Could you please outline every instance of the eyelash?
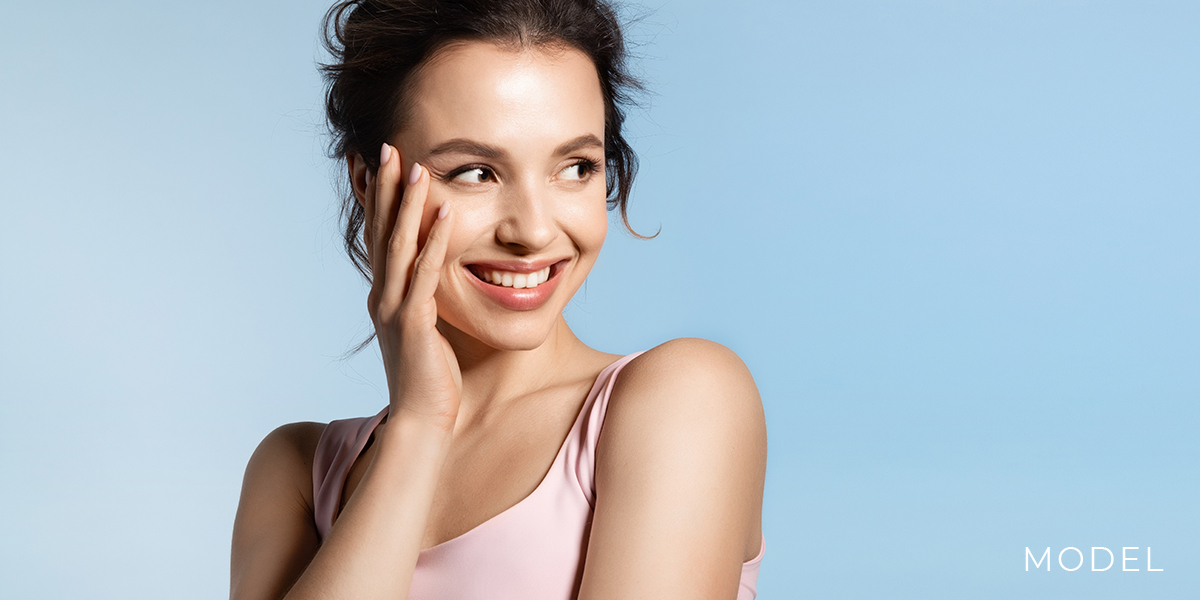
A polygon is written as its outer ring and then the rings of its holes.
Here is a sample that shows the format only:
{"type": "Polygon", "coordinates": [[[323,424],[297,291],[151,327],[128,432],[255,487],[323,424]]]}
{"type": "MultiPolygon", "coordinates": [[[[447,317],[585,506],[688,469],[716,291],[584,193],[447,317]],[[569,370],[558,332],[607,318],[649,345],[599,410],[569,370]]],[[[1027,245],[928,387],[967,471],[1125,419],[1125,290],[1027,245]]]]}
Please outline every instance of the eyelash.
{"type": "MultiPolygon", "coordinates": [[[[494,170],[485,165],[479,164],[469,164],[460,167],[449,172],[443,178],[452,181],[462,174],[477,169],[487,172],[493,180],[496,176],[494,170]]],[[[582,166],[586,169],[585,178],[600,171],[601,165],[599,162],[590,158],[581,158],[567,167],[582,166]]]]}
{"type": "Polygon", "coordinates": [[[581,166],[585,167],[586,171],[585,175],[588,176],[595,174],[601,170],[602,166],[599,162],[589,158],[582,158],[569,166],[581,166]]]}

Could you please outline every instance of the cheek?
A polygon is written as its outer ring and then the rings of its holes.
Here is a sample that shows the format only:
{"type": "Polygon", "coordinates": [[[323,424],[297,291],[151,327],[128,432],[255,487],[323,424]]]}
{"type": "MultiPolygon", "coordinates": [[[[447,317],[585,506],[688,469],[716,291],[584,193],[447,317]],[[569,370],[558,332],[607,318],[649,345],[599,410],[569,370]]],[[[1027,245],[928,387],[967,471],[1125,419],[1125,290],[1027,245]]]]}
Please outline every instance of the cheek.
{"type": "MultiPolygon", "coordinates": [[[[436,220],[436,216],[442,206],[447,200],[431,188],[424,205],[418,237],[418,248],[423,248],[427,242],[429,234],[436,220]]],[[[451,231],[450,247],[447,252],[448,258],[457,254],[455,250],[455,231],[451,231]]],[[[463,215],[455,213],[455,219],[456,223],[455,230],[461,229],[463,220],[463,215]]],[[[457,208],[451,201],[451,209],[457,208]]]]}
{"type": "Polygon", "coordinates": [[[600,210],[597,219],[597,224],[594,230],[594,237],[593,241],[595,246],[595,251],[598,252],[602,246],[606,238],[608,226],[608,215],[607,210],[600,210]]]}
{"type": "Polygon", "coordinates": [[[608,212],[604,197],[602,195],[598,201],[590,201],[581,206],[571,214],[573,235],[577,243],[583,250],[597,252],[603,244],[607,234],[608,224],[608,212]]]}
{"type": "MultiPolygon", "coordinates": [[[[459,258],[473,248],[486,242],[491,233],[494,220],[494,216],[482,209],[483,205],[479,203],[464,202],[451,200],[449,204],[453,213],[453,225],[451,230],[447,232],[449,236],[444,264],[446,269],[455,268],[459,258]]],[[[426,217],[430,223],[434,222],[442,201],[438,200],[426,206],[426,217]]]]}

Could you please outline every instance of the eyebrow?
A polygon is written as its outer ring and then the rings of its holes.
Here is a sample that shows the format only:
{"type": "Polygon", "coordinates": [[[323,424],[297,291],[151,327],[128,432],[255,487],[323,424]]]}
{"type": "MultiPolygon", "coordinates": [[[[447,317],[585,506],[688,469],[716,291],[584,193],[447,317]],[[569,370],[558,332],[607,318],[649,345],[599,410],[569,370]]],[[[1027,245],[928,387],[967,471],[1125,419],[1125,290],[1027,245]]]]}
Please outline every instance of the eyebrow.
{"type": "MultiPolygon", "coordinates": [[[[464,138],[456,138],[437,145],[429,151],[429,156],[433,156],[445,154],[463,154],[493,159],[501,159],[507,157],[507,152],[480,142],[464,138]]],[[[593,134],[585,134],[562,144],[555,149],[554,156],[560,156],[570,154],[584,148],[596,147],[601,149],[605,146],[602,141],[593,134]]]]}
{"type": "Polygon", "coordinates": [[[464,154],[477,156],[494,159],[504,158],[507,154],[504,151],[479,142],[463,138],[456,138],[443,143],[430,150],[429,156],[434,156],[444,154],[464,154]]]}
{"type": "Polygon", "coordinates": [[[605,144],[598,138],[591,134],[585,134],[563,144],[558,147],[555,151],[555,156],[560,156],[570,154],[584,148],[589,148],[593,147],[603,149],[605,144]]]}

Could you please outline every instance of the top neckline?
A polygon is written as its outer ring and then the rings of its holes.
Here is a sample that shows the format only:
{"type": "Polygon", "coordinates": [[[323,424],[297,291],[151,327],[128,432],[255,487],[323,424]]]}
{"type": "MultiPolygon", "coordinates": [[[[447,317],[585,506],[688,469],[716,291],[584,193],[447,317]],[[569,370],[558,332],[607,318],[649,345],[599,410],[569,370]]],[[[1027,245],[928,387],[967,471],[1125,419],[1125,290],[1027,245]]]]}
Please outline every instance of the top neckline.
{"type": "MultiPolygon", "coordinates": [[[[438,553],[461,543],[467,539],[478,536],[480,531],[496,527],[498,523],[508,519],[514,512],[527,503],[547,486],[551,475],[558,471],[559,464],[565,460],[566,451],[572,440],[578,437],[583,419],[600,395],[600,391],[608,381],[612,372],[644,352],[640,351],[619,358],[601,370],[595,379],[568,432],[549,467],[535,488],[527,495],[512,505],[468,530],[454,537],[419,551],[421,555],[438,553]]],[[[373,417],[363,432],[368,439],[378,425],[391,409],[389,404],[373,417]]]]}

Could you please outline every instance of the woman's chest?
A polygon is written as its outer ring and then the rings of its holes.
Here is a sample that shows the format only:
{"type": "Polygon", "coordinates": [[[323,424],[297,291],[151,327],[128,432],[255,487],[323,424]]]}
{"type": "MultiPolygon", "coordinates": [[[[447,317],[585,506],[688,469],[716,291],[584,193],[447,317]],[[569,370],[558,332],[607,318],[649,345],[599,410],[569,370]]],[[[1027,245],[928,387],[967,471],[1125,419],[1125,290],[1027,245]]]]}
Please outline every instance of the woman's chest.
{"type": "MultiPolygon", "coordinates": [[[[561,406],[542,406],[532,410],[514,411],[479,428],[466,428],[456,433],[434,495],[422,548],[427,549],[457,538],[487,522],[529,498],[544,482],[552,485],[560,482],[547,480],[563,476],[553,468],[570,436],[580,403],[571,402],[561,406]]],[[[339,514],[356,490],[375,454],[376,446],[370,442],[356,460],[348,473],[339,506],[339,514]]],[[[384,422],[376,429],[376,433],[387,427],[384,422]]]]}

